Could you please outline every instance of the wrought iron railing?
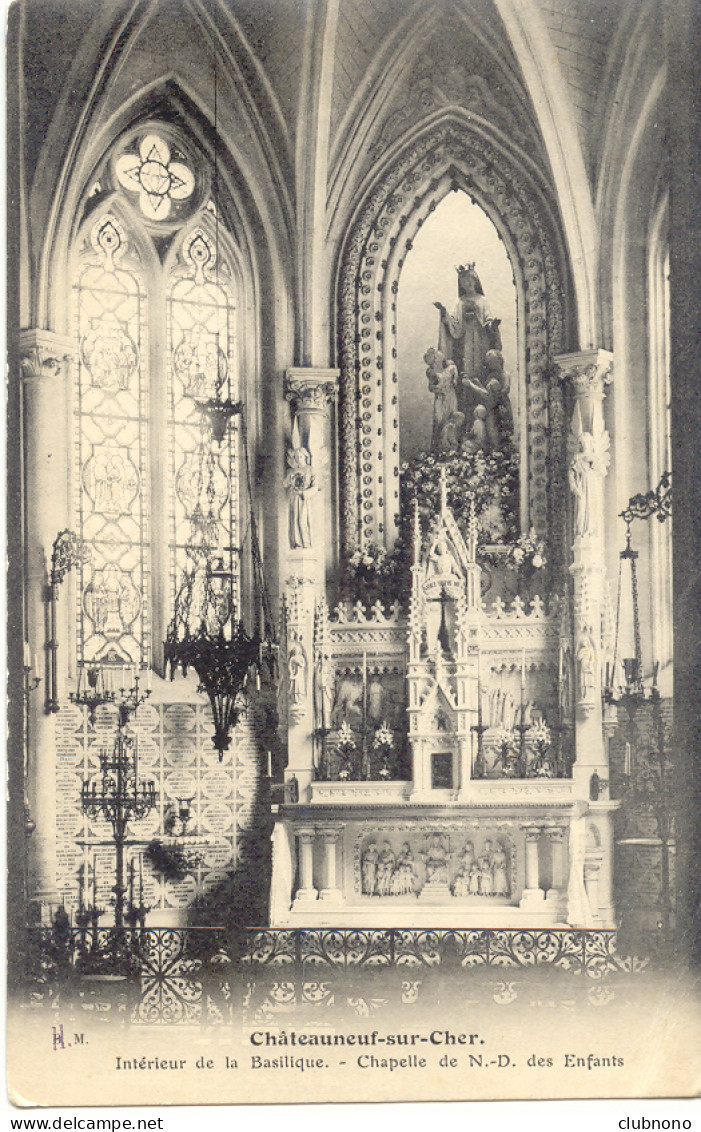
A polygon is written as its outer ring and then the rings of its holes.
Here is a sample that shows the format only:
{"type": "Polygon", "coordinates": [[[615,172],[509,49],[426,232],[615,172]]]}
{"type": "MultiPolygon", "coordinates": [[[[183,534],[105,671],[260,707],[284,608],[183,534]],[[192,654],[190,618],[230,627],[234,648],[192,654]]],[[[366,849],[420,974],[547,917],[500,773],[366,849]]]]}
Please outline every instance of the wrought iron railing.
{"type": "Polygon", "coordinates": [[[311,929],[264,929],[251,929],[247,936],[247,946],[241,961],[251,967],[283,970],[287,968],[429,968],[448,967],[462,969],[496,967],[526,968],[547,964],[597,979],[630,967],[629,961],[616,953],[616,932],[612,930],[538,929],[350,929],[315,928],[311,929]]]}
{"type": "Polygon", "coordinates": [[[307,992],[310,986],[345,986],[350,979],[355,987],[392,985],[392,974],[416,987],[433,975],[500,977],[506,970],[527,972],[552,968],[598,982],[618,973],[629,973],[645,968],[647,960],[618,954],[615,931],[562,929],[461,929],[245,928],[233,936],[218,928],[99,929],[92,934],[76,928],[35,928],[28,931],[26,984],[22,989],[22,1003],[27,1009],[47,1007],[74,1018],[85,1011],[105,1022],[114,1018],[130,1024],[226,1024],[243,1018],[249,1005],[277,987],[277,992],[312,1000],[307,992]]]}
{"type": "Polygon", "coordinates": [[[222,1022],[228,1019],[233,1001],[232,986],[237,960],[235,944],[222,929],[203,928],[85,929],[69,927],[29,928],[26,952],[26,978],[23,997],[28,1006],[64,1006],[71,1014],[85,1009],[100,1012],[106,1017],[117,1015],[134,1023],[177,1023],[203,1021],[222,1022]]]}

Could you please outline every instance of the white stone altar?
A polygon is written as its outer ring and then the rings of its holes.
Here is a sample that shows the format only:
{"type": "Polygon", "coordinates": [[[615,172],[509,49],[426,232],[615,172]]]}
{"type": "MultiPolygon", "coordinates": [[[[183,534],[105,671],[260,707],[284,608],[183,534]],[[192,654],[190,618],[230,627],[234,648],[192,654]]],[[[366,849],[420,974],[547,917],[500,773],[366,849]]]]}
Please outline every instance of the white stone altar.
{"type": "MultiPolygon", "coordinates": [[[[574,388],[573,439],[576,445],[570,478],[575,510],[571,595],[525,600],[484,596],[474,512],[463,535],[449,507],[443,475],[439,508],[425,536],[415,516],[409,612],[377,602],[372,608],[341,603],[331,615],[327,610],[321,557],[314,556],[314,525],[322,526],[325,512],[317,496],[311,519],[312,546],[293,550],[285,603],[288,759],[286,800],[274,809],[271,926],[456,927],[615,927],[612,888],[612,802],[607,799],[607,758],[602,699],[605,609],[599,513],[606,465],[606,437],[600,412],[611,358],[595,353],[561,359],[574,388]]],[[[316,398],[306,392],[305,413],[315,413],[314,443],[321,452],[329,386],[329,373],[316,375],[316,398]]]]}

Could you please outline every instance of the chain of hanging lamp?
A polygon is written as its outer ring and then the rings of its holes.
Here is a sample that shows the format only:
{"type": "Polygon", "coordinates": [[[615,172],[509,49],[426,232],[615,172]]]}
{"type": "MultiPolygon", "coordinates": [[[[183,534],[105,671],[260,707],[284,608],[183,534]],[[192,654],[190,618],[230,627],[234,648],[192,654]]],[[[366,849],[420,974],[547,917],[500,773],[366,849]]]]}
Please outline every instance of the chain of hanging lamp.
{"type": "MultiPolygon", "coordinates": [[[[193,668],[199,679],[199,690],[208,695],[214,722],[213,744],[221,759],[231,743],[231,733],[245,707],[245,695],[250,675],[255,669],[257,684],[262,663],[267,659],[273,676],[276,651],[274,624],[265,586],[251,482],[246,425],[241,402],[223,396],[224,377],[218,373],[212,397],[205,401],[194,401],[200,416],[201,430],[196,459],[196,503],[190,515],[190,535],[186,549],[187,560],[175,599],[173,615],[164,644],[164,659],[172,680],[178,668],[185,675],[193,668]],[[249,633],[244,623],[238,589],[239,571],[234,569],[234,556],[240,558],[241,546],[219,547],[220,528],[215,478],[220,468],[218,453],[233,418],[240,417],[240,437],[248,501],[254,608],[260,611],[260,627],[249,633]]],[[[212,192],[215,209],[215,271],[219,263],[218,141],[217,118],[217,70],[214,64],[214,164],[212,192]]]]}
{"type": "Polygon", "coordinates": [[[240,554],[240,549],[231,546],[223,548],[217,546],[214,479],[215,463],[206,437],[211,435],[209,428],[203,428],[203,438],[198,449],[198,502],[190,517],[191,533],[186,551],[188,559],[175,599],[174,611],[164,645],[164,658],[172,679],[178,669],[186,676],[191,667],[199,677],[199,689],[209,697],[214,723],[213,744],[221,759],[231,743],[231,732],[245,707],[245,693],[252,670],[258,675],[263,661],[268,660],[272,673],[275,657],[274,624],[265,588],[256,520],[253,509],[246,428],[241,417],[241,437],[249,511],[249,530],[252,562],[253,603],[261,612],[261,631],[248,632],[243,621],[233,565],[233,556],[240,554]]]}
{"type": "MultiPolygon", "coordinates": [[[[619,515],[626,524],[626,538],[625,547],[620,553],[613,666],[606,679],[606,700],[611,703],[625,703],[630,709],[647,697],[643,679],[642,654],[637,565],[639,554],[632,546],[632,524],[635,519],[648,520],[654,516],[661,523],[671,516],[672,498],[672,474],[666,471],[655,488],[631,497],[626,507],[619,515]],[[624,676],[624,687],[617,692],[614,685],[618,656],[622,595],[624,583],[624,569],[629,562],[630,597],[632,609],[633,657],[621,657],[624,676]]],[[[653,669],[653,688],[656,682],[657,663],[653,669]]]]}

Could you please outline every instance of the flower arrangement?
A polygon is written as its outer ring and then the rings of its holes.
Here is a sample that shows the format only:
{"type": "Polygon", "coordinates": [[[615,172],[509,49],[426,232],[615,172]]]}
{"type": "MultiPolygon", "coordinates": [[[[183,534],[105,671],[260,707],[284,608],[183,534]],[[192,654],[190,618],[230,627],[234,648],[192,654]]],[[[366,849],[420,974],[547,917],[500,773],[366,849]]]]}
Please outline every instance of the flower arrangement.
{"type": "Polygon", "coordinates": [[[519,571],[542,569],[547,563],[544,543],[537,536],[535,528],[531,527],[527,535],[520,536],[509,548],[506,564],[519,571]]]}
{"type": "Polygon", "coordinates": [[[338,733],[338,743],[336,748],[336,752],[340,759],[340,764],[338,772],[338,780],[347,781],[354,777],[354,755],[356,751],[356,742],[352,731],[347,721],[345,719],[342,723],[338,733]]]}
{"type": "Polygon", "coordinates": [[[551,737],[549,728],[543,719],[538,719],[531,724],[528,734],[535,750],[535,754],[530,767],[530,771],[533,776],[544,777],[553,777],[553,769],[550,748],[551,737]]]}
{"type": "Polygon", "coordinates": [[[379,764],[377,771],[377,777],[384,780],[392,778],[392,767],[391,762],[394,744],[394,737],[392,732],[384,721],[381,726],[376,730],[373,742],[373,753],[379,764]]]}
{"type": "Polygon", "coordinates": [[[506,776],[513,777],[516,772],[516,765],[519,758],[513,748],[513,732],[505,727],[500,727],[495,735],[497,755],[495,765],[500,764],[502,776],[506,776]]]}
{"type": "Polygon", "coordinates": [[[354,552],[348,559],[346,575],[346,587],[353,602],[359,601],[370,608],[378,601],[387,606],[402,598],[400,549],[390,553],[382,546],[372,543],[354,552]]]}
{"type": "Polygon", "coordinates": [[[475,512],[480,521],[479,544],[486,544],[513,540],[518,529],[518,454],[512,446],[490,452],[461,449],[437,457],[434,453],[423,453],[401,467],[402,522],[410,522],[413,499],[418,501],[420,521],[425,532],[439,509],[441,468],[445,469],[448,504],[460,528],[465,533],[470,512],[470,503],[474,500],[475,512]]]}
{"type": "Polygon", "coordinates": [[[408,600],[411,581],[410,569],[413,537],[413,502],[417,502],[422,536],[426,536],[439,510],[441,470],[445,469],[447,502],[461,531],[466,535],[472,502],[478,519],[477,560],[515,571],[519,588],[527,588],[535,571],[546,565],[545,547],[532,527],[527,535],[519,534],[519,461],[517,449],[511,445],[501,450],[490,451],[461,449],[438,455],[431,452],[422,453],[401,467],[399,533],[392,552],[374,543],[355,551],[347,560],[346,589],[349,598],[370,607],[379,601],[386,606],[395,601],[405,606],[408,600]]]}

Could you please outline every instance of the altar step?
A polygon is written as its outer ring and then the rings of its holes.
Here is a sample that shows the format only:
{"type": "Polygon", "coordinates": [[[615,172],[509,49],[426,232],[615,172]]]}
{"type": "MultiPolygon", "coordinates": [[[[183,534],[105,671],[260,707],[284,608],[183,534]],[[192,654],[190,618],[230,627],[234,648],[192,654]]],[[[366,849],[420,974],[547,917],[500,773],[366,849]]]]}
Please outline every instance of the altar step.
{"type": "Polygon", "coordinates": [[[303,907],[298,905],[277,920],[275,927],[333,927],[394,928],[410,924],[412,928],[446,928],[470,930],[483,928],[516,929],[568,928],[569,924],[557,918],[558,912],[549,902],[543,901],[541,908],[520,908],[509,905],[479,907],[475,904],[457,903],[453,906],[422,904],[418,901],[411,904],[401,903],[383,905],[372,903],[327,907],[323,901],[314,901],[303,907]]]}

